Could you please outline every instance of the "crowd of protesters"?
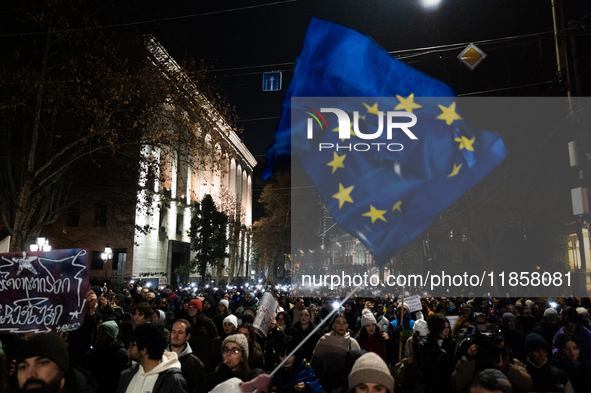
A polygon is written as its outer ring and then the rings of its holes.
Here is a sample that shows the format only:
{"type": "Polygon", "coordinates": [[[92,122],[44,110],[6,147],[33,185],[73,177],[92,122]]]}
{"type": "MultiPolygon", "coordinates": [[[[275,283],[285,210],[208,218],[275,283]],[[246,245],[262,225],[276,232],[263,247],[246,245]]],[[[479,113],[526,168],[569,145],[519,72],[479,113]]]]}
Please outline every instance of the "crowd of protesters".
{"type": "Polygon", "coordinates": [[[378,393],[546,392],[591,393],[591,332],[589,324],[589,298],[451,298],[422,297],[420,311],[396,299],[359,296],[345,301],[330,293],[320,297],[292,297],[287,292],[270,290],[278,305],[275,313],[271,314],[267,331],[263,332],[254,327],[264,292],[214,289],[198,293],[194,290],[174,291],[169,287],[158,290],[131,284],[117,293],[111,289],[95,287],[86,295],[87,307],[84,323],[79,329],[64,334],[44,333],[0,336],[0,392],[114,392],[121,393],[196,392],[237,393],[241,392],[378,393]]]}

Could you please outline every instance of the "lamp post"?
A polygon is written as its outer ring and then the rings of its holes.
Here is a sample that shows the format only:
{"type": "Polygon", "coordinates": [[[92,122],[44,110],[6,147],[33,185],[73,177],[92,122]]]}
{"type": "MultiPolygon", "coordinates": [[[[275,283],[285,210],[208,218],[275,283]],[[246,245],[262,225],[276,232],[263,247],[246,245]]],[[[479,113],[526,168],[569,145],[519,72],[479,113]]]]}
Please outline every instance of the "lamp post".
{"type": "Polygon", "coordinates": [[[101,253],[101,258],[102,258],[104,262],[105,278],[105,282],[107,279],[108,268],[107,265],[107,261],[112,258],[112,248],[111,248],[108,243],[107,246],[105,248],[103,253],[101,253]]]}
{"type": "Polygon", "coordinates": [[[38,251],[42,251],[46,252],[51,251],[52,247],[49,244],[49,242],[47,238],[43,237],[39,237],[36,239],[36,243],[30,244],[30,251],[34,252],[38,251]]]}

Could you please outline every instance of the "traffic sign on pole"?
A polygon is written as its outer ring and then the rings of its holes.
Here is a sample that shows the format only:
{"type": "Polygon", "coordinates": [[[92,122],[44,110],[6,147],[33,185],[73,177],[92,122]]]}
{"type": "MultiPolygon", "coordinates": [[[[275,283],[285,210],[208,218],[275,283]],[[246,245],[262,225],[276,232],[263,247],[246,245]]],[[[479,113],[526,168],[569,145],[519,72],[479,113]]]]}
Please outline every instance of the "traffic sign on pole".
{"type": "Polygon", "coordinates": [[[272,72],[267,72],[263,74],[263,91],[280,91],[282,84],[282,73],[279,71],[272,72]]]}

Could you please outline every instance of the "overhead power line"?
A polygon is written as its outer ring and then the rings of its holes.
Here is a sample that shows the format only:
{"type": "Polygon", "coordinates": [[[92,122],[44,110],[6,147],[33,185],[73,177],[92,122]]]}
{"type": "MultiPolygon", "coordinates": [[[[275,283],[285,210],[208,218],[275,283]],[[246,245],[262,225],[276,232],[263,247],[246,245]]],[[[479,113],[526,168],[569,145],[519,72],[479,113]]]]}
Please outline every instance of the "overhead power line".
{"type": "MultiPolygon", "coordinates": [[[[235,8],[223,10],[200,13],[196,14],[184,15],[173,17],[153,19],[144,21],[124,23],[109,25],[91,27],[68,29],[52,31],[52,33],[59,33],[70,32],[95,30],[140,25],[153,23],[170,21],[207,16],[218,14],[259,8],[295,2],[298,0],[284,0],[270,3],[235,8]]],[[[41,31],[37,32],[8,34],[0,34],[0,37],[2,37],[36,35],[48,34],[46,31],[41,31]]]]}

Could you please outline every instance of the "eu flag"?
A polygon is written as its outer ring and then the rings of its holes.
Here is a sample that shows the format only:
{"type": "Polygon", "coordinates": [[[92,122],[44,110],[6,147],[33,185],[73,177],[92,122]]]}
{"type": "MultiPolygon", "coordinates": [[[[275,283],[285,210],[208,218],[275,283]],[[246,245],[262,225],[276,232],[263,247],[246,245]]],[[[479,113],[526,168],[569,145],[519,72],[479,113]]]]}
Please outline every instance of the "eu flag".
{"type": "Polygon", "coordinates": [[[336,221],[369,249],[380,263],[385,263],[398,251],[422,233],[448,207],[502,161],[507,153],[498,134],[468,128],[460,114],[458,103],[451,88],[396,60],[369,38],[351,29],[318,19],[312,19],[308,28],[304,49],[298,59],[293,79],[288,90],[275,144],[269,152],[262,178],[269,178],[273,169],[293,156],[299,160],[319,191],[336,221]],[[321,108],[338,108],[349,116],[350,127],[345,134],[339,133],[344,123],[339,123],[335,114],[321,108]],[[416,119],[412,127],[392,127],[392,123],[401,124],[409,121],[401,113],[416,119]]]}

